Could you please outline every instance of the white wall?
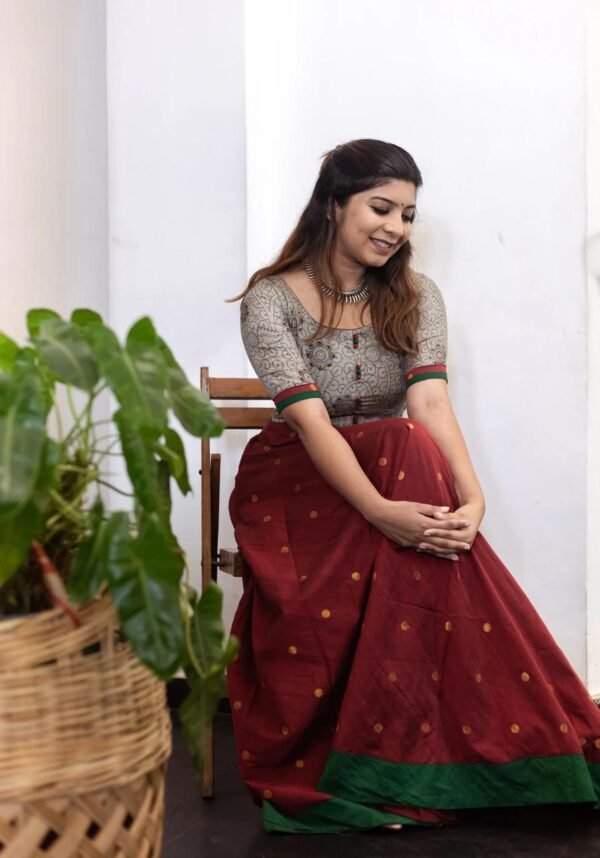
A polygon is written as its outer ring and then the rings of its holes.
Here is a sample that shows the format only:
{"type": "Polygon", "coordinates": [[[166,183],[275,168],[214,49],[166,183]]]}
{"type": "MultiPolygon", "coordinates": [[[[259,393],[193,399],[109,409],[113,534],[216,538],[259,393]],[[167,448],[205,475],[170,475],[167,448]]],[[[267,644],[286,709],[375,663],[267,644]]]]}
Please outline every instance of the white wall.
{"type": "Polygon", "coordinates": [[[583,4],[569,0],[504,0],[431,0],[427,3],[300,0],[252,0],[246,4],[246,54],[249,269],[272,257],[294,224],[316,177],[320,155],[331,146],[360,136],[397,141],[414,155],[424,174],[416,267],[432,275],[444,292],[449,310],[451,394],[486,492],[489,509],[482,529],[525,589],[581,676],[586,672],[586,282],[582,251],[585,212],[583,4]]]}
{"type": "MultiPolygon", "coordinates": [[[[150,313],[192,378],[204,362],[217,374],[246,374],[246,363],[238,332],[238,306],[222,303],[243,286],[247,274],[273,256],[296,220],[315,179],[321,153],[339,142],[363,135],[395,140],[414,154],[425,176],[417,238],[417,265],[436,278],[445,293],[450,315],[452,396],[486,489],[489,509],[483,529],[532,598],[582,677],[585,671],[586,601],[586,419],[589,427],[587,627],[590,689],[600,691],[600,552],[596,524],[600,510],[599,290],[589,277],[589,357],[586,351],[586,288],[582,249],[585,232],[585,143],[587,134],[588,236],[600,232],[597,92],[600,25],[593,0],[588,0],[588,115],[585,129],[583,29],[584,1],[431,0],[427,3],[294,0],[236,0],[224,7],[187,0],[175,2],[109,0],[107,21],[104,0],[4,0],[0,5],[0,328],[22,338],[26,308],[44,304],[65,312],[80,304],[106,312],[121,332],[142,313],[150,313]],[[589,410],[586,406],[586,362],[589,358],[589,410]],[[108,245],[108,188],[110,193],[110,273],[108,245]],[[107,185],[107,135],[110,146],[110,180],[107,185]]],[[[199,495],[176,504],[175,527],[189,554],[193,583],[199,583],[199,495]]],[[[226,441],[223,514],[243,439],[226,441]]],[[[225,581],[228,623],[239,594],[239,582],[225,581]]],[[[198,444],[188,443],[192,475],[199,467],[198,444]]],[[[223,543],[231,537],[225,522],[223,543]]]]}
{"type": "Polygon", "coordinates": [[[589,354],[588,385],[588,573],[587,597],[588,601],[588,684],[591,692],[600,697],[600,6],[593,0],[587,0],[586,41],[587,76],[587,216],[588,284],[588,332],[589,354]]]}
{"type": "Polygon", "coordinates": [[[105,103],[105,9],[102,0],[44,0],[3,0],[0,7],[0,329],[22,341],[25,335],[25,313],[31,306],[48,306],[65,313],[77,306],[87,305],[105,313],[107,305],[106,114],[105,103]]]}
{"type": "MultiPolygon", "coordinates": [[[[214,375],[245,375],[246,361],[239,335],[239,306],[223,302],[243,289],[245,277],[245,151],[244,124],[243,13],[241,0],[223,5],[192,0],[165,3],[160,0],[145,0],[142,14],[135,0],[108,0],[107,35],[110,234],[110,322],[122,333],[141,315],[150,315],[193,381],[197,382],[200,365],[208,365],[214,375]]],[[[199,441],[187,438],[186,445],[196,498],[174,499],[175,529],[189,557],[192,584],[200,586],[200,536],[199,441]]],[[[215,443],[215,448],[233,450],[224,460],[223,515],[243,439],[215,443]]],[[[228,595],[226,617],[229,624],[240,585],[222,576],[221,582],[228,595]]],[[[224,520],[222,543],[231,545],[231,526],[224,520]]]]}

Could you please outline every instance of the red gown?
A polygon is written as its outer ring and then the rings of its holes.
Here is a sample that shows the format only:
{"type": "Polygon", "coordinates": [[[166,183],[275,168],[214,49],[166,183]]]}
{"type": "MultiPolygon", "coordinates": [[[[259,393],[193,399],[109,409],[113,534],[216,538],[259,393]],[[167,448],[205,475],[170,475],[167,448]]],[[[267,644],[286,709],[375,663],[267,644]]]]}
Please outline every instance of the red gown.
{"type": "MultiPolygon", "coordinates": [[[[262,803],[267,831],[319,833],[366,829],[386,823],[442,824],[459,809],[580,802],[598,804],[600,789],[600,712],[526,596],[481,534],[456,563],[394,545],[341,498],[319,475],[299,440],[285,423],[272,423],[250,441],[243,455],[230,505],[237,540],[250,570],[231,631],[241,640],[240,654],[228,676],[236,742],[242,775],[256,801],[262,803]]],[[[387,498],[458,507],[449,466],[429,432],[415,420],[391,418],[339,428],[375,487],[387,498]]]]}

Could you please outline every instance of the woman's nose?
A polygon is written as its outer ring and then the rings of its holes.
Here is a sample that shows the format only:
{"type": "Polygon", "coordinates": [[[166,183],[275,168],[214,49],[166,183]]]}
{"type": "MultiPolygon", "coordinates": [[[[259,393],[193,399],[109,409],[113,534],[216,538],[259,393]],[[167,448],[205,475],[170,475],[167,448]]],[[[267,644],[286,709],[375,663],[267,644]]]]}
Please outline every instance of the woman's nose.
{"type": "Polygon", "coordinates": [[[393,219],[387,221],[384,227],[384,231],[391,237],[395,237],[400,240],[404,236],[405,226],[400,213],[398,216],[393,219]]]}

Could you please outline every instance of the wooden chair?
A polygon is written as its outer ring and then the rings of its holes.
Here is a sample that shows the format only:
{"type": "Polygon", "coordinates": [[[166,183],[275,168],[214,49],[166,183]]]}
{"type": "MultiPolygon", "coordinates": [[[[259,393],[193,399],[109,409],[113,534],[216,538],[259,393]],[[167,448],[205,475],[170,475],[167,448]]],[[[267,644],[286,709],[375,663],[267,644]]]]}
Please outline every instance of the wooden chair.
{"type": "MultiPolygon", "coordinates": [[[[202,591],[212,581],[216,581],[218,569],[235,577],[241,577],[243,569],[243,558],[237,548],[223,549],[218,547],[221,454],[211,453],[211,439],[201,439],[201,523],[202,545],[202,591]]],[[[211,400],[271,400],[270,396],[259,379],[210,377],[208,367],[201,367],[200,388],[211,400]]],[[[261,429],[274,412],[274,407],[239,406],[227,407],[218,406],[218,410],[225,421],[227,429],[261,429]]],[[[206,732],[206,744],[201,788],[203,798],[213,797],[214,768],[213,731],[211,722],[206,732]]]]}

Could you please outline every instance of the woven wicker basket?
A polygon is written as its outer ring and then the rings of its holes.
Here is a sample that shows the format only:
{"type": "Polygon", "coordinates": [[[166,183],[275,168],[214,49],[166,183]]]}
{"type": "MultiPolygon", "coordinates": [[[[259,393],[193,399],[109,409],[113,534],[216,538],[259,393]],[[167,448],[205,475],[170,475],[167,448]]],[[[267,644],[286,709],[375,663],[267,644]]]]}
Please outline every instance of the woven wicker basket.
{"type": "Polygon", "coordinates": [[[164,685],[142,665],[119,635],[117,618],[111,601],[105,596],[81,609],[82,626],[76,629],[60,610],[51,610],[25,618],[0,621],[0,856],[9,858],[157,858],[161,851],[165,764],[171,749],[170,721],[166,707],[164,685]]]}

